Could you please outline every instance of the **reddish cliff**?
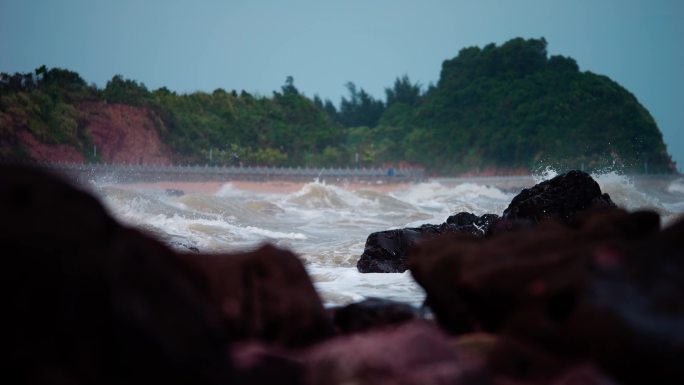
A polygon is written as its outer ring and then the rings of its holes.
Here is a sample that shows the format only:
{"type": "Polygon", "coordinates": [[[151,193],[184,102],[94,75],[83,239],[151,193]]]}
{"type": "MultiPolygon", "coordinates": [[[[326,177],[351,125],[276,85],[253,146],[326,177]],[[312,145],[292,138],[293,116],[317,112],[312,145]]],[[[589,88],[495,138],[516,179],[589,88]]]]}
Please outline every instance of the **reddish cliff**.
{"type": "MultiPolygon", "coordinates": [[[[159,124],[163,124],[152,111],[144,107],[116,104],[108,104],[101,102],[84,102],[76,105],[81,115],[81,123],[96,147],[98,161],[109,163],[142,164],[152,164],[163,165],[170,164],[170,150],[163,144],[155,127],[155,120],[159,124]]],[[[84,162],[84,156],[78,148],[65,144],[49,144],[41,142],[30,131],[20,131],[17,136],[32,158],[38,161],[67,162],[84,162]]],[[[87,148],[88,154],[95,149],[87,148]]]]}
{"type": "Polygon", "coordinates": [[[155,127],[155,114],[147,108],[116,104],[107,104],[100,102],[81,103],[79,108],[83,114],[86,125],[86,129],[90,134],[94,143],[97,147],[98,156],[101,161],[109,163],[164,164],[170,164],[170,152],[163,144],[155,127]]]}

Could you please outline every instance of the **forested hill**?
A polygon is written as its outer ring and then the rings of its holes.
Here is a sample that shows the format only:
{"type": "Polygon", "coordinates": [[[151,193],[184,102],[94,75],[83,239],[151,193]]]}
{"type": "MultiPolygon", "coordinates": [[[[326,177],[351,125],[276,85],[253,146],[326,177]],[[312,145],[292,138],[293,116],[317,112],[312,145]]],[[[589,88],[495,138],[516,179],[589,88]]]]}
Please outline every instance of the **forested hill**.
{"type": "Polygon", "coordinates": [[[387,88],[384,100],[376,99],[351,82],[347,84],[349,93],[337,107],[330,101],[301,94],[289,76],[280,90],[267,97],[220,89],[210,93],[177,94],[165,88],[149,91],[144,84],[115,75],[103,89],[86,83],[77,73],[62,69],[41,67],[30,73],[0,75],[0,158],[59,160],[55,154],[70,154],[68,160],[119,162],[168,162],[228,164],[238,159],[244,164],[305,166],[354,166],[357,152],[360,166],[407,163],[424,166],[433,173],[450,174],[482,169],[533,169],[550,165],[559,169],[582,168],[589,170],[608,167],[628,171],[671,172],[675,169],[653,118],[631,93],[607,77],[580,71],[574,59],[547,55],[545,39],[516,39],[499,46],[462,48],[457,57],[444,61],[439,81],[425,90],[404,75],[387,88]],[[140,143],[143,137],[149,144],[131,149],[121,143],[140,143]],[[113,141],[126,148],[111,148],[113,141]],[[154,147],[154,156],[144,154],[154,147]],[[128,151],[127,157],[114,157],[128,151]]]}

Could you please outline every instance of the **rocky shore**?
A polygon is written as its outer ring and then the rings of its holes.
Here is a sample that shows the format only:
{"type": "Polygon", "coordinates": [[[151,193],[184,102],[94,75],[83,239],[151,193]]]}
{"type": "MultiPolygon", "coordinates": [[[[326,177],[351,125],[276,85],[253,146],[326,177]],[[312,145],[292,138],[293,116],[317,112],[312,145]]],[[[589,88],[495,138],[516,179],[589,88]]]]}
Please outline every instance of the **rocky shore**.
{"type": "Polygon", "coordinates": [[[175,252],[156,240],[116,222],[95,198],[42,171],[4,165],[0,170],[0,237],[6,264],[2,272],[5,284],[3,341],[9,354],[7,376],[28,384],[150,384],[645,384],[684,384],[684,223],[681,219],[662,230],[658,214],[646,211],[628,212],[616,207],[587,174],[575,170],[521,192],[501,215],[457,213],[441,224],[371,234],[358,268],[363,271],[409,271],[427,293],[427,310],[375,298],[341,308],[325,309],[299,259],[291,252],[268,246],[249,252],[228,255],[175,252]]]}

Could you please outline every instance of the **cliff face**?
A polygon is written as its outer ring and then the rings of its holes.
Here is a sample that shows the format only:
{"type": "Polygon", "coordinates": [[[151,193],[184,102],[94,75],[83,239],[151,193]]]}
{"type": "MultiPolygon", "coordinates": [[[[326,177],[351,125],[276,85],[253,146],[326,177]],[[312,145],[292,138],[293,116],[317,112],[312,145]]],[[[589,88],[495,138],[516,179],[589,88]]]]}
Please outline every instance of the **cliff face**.
{"type": "Polygon", "coordinates": [[[93,142],[97,149],[98,161],[110,163],[143,164],[166,165],[170,164],[170,151],[161,141],[159,134],[155,128],[155,124],[163,124],[149,108],[118,104],[108,104],[101,102],[87,102],[79,104],[79,109],[83,115],[86,129],[90,134],[93,142]]]}
{"type": "Polygon", "coordinates": [[[83,130],[95,147],[90,146],[80,149],[73,145],[48,143],[41,141],[30,130],[21,130],[17,132],[17,139],[31,158],[37,161],[64,162],[84,162],[86,157],[91,158],[96,150],[96,158],[98,162],[125,164],[143,164],[166,165],[171,163],[169,150],[162,142],[158,132],[155,128],[155,124],[163,124],[149,108],[118,104],[109,104],[102,102],[82,102],[76,105],[83,130]]]}

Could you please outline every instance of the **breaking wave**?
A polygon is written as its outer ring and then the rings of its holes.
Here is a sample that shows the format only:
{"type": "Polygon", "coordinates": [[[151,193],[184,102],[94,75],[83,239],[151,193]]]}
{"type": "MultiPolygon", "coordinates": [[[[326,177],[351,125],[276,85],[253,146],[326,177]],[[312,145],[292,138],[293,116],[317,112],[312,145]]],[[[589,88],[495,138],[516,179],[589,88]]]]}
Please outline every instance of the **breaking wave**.
{"type": "MultiPolygon", "coordinates": [[[[328,305],[341,305],[370,295],[399,300],[419,305],[425,295],[408,274],[359,274],[355,267],[367,237],[372,232],[427,223],[442,223],[448,216],[461,211],[501,214],[515,195],[523,188],[558,174],[548,168],[534,178],[526,177],[501,179],[491,178],[443,178],[420,184],[388,186],[362,185],[354,187],[330,185],[319,182],[304,183],[294,192],[278,191],[278,184],[266,185],[257,191],[242,189],[238,183],[227,183],[211,192],[187,192],[183,195],[170,194],[161,189],[153,190],[124,185],[101,185],[95,189],[111,212],[121,221],[149,232],[171,246],[185,251],[196,248],[203,252],[231,252],[250,249],[267,242],[290,249],[300,255],[317,289],[328,305]]],[[[684,212],[684,179],[662,181],[633,179],[613,172],[593,175],[603,190],[619,205],[631,210],[647,208],[661,213],[666,223],[684,212]]]]}

